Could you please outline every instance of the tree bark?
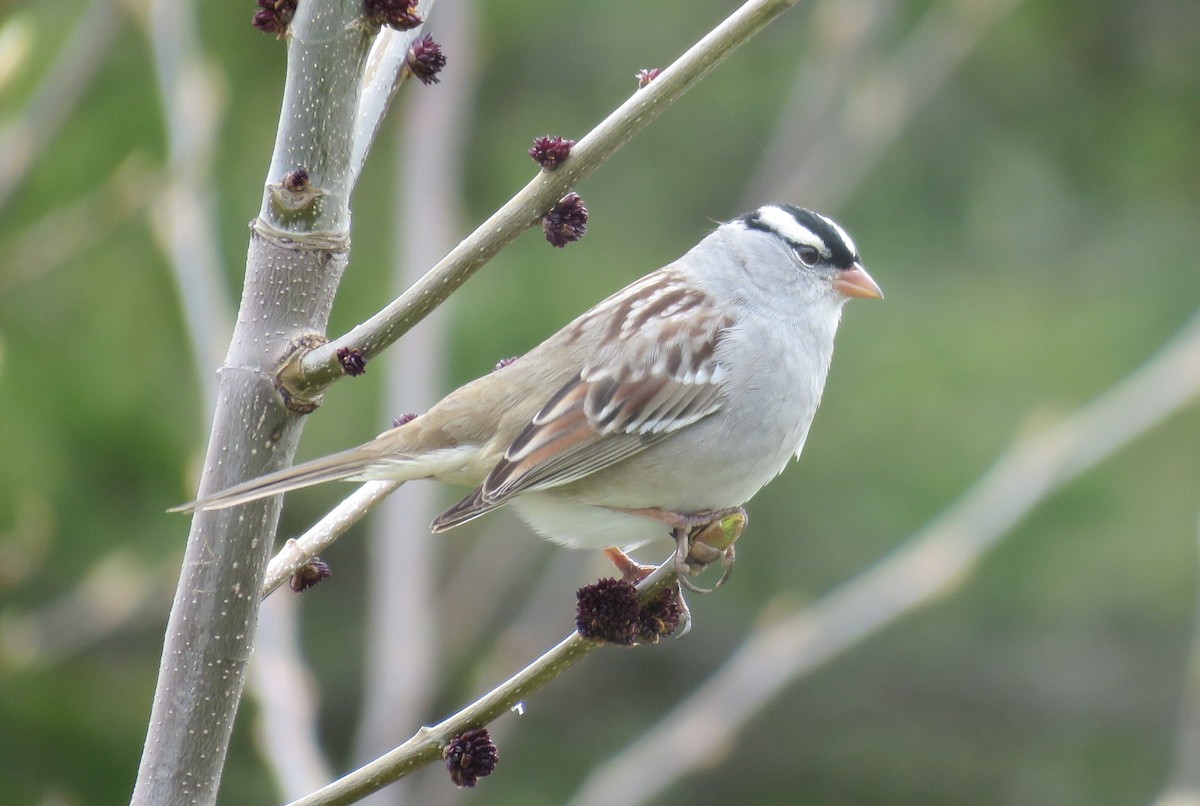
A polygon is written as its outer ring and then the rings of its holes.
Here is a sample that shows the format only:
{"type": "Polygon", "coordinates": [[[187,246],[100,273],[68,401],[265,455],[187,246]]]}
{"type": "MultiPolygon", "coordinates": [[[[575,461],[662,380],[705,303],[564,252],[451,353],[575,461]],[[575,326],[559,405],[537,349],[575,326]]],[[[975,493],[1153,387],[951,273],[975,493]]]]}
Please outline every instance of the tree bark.
{"type": "MultiPolygon", "coordinates": [[[[287,77],[276,145],[259,216],[253,226],[242,298],[229,351],[218,374],[217,401],[200,488],[202,495],[283,467],[291,463],[301,433],[304,414],[320,401],[288,399],[277,390],[276,375],[285,358],[299,347],[322,341],[335,294],[348,258],[351,131],[357,109],[363,63],[375,33],[361,23],[362,5],[355,0],[302,3],[290,29],[287,77]]],[[[280,514],[279,496],[228,510],[199,512],[194,517],[165,639],[156,692],[133,800],[134,804],[214,803],[256,631],[262,584],[280,514]]]]}

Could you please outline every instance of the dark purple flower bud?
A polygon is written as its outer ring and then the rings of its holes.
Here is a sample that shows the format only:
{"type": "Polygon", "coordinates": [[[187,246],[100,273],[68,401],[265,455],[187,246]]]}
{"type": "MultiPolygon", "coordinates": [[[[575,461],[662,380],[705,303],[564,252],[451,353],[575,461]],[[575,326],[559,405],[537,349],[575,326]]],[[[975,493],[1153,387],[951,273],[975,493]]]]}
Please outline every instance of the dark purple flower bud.
{"type": "Polygon", "coordinates": [[[495,366],[493,371],[501,369],[510,365],[516,361],[520,356],[513,356],[511,357],[504,358],[497,362],[495,366]]]}
{"type": "Polygon", "coordinates": [[[438,75],[447,63],[447,59],[442,50],[441,45],[434,40],[430,34],[425,34],[413,42],[406,60],[407,66],[412,75],[426,85],[440,82],[438,75]]]}
{"type": "Polygon", "coordinates": [[[417,13],[417,0],[364,0],[364,7],[367,20],[371,23],[378,26],[388,26],[398,30],[409,30],[418,26],[424,21],[417,13]]]}
{"type": "Polygon", "coordinates": [[[295,193],[301,192],[308,188],[309,184],[309,175],[306,169],[302,168],[297,168],[284,176],[281,182],[282,187],[286,190],[295,193]]]}
{"type": "Polygon", "coordinates": [[[405,413],[392,419],[392,427],[396,428],[406,424],[417,418],[419,414],[413,413],[405,413]]]}
{"type": "Polygon", "coordinates": [[[299,593],[314,586],[323,580],[331,576],[331,570],[328,564],[314,556],[302,567],[293,574],[290,581],[290,586],[293,591],[299,593]]]}
{"type": "Polygon", "coordinates": [[[285,36],[289,25],[295,13],[297,6],[296,0],[258,0],[257,4],[260,10],[255,13],[252,22],[252,26],[266,33],[272,33],[281,39],[285,36]]]}
{"type": "Polygon", "coordinates": [[[579,195],[572,192],[563,197],[543,218],[543,227],[546,239],[552,245],[559,248],[578,240],[586,234],[586,226],[588,219],[588,211],[579,195]]]}
{"type": "Polygon", "coordinates": [[[367,361],[361,350],[354,348],[341,348],[337,350],[336,356],[345,374],[356,377],[365,374],[367,361]]]}
{"type": "Polygon", "coordinates": [[[548,170],[552,170],[558,167],[569,155],[576,141],[559,137],[544,136],[535,138],[534,145],[528,152],[530,157],[542,167],[548,170]]]}
{"type": "Polygon", "coordinates": [[[643,604],[639,610],[637,639],[642,642],[657,643],[660,638],[673,634],[678,627],[681,619],[680,594],[678,587],[673,585],[666,588],[643,604]]]}
{"type": "Polygon", "coordinates": [[[474,787],[478,778],[489,776],[495,769],[498,762],[498,751],[486,728],[477,728],[463,733],[451,739],[443,749],[443,758],[452,781],[459,788],[474,787]]]}
{"type": "Polygon", "coordinates": [[[638,637],[640,627],[639,618],[640,604],[636,587],[628,581],[605,578],[579,589],[577,593],[577,606],[576,627],[581,636],[593,641],[632,645],[638,637]]]}
{"type": "Polygon", "coordinates": [[[662,71],[660,68],[646,68],[638,71],[635,75],[639,88],[643,88],[660,75],[662,71]]]}

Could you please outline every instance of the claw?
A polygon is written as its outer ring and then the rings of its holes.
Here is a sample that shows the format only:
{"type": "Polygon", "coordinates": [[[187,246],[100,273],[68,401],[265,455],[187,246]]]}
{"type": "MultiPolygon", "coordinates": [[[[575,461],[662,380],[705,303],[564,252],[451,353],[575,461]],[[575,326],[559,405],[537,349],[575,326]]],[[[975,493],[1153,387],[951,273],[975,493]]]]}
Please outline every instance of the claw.
{"type": "Polygon", "coordinates": [[[690,632],[692,624],[692,617],[681,588],[677,588],[677,602],[680,613],[680,625],[673,636],[678,639],[683,637],[690,632]]]}
{"type": "Polygon", "coordinates": [[[735,560],[735,546],[731,543],[723,553],[721,559],[724,571],[714,587],[720,588],[728,579],[731,576],[735,560]]]}
{"type": "Polygon", "coordinates": [[[673,566],[677,576],[678,582],[689,590],[701,594],[711,593],[713,589],[702,588],[691,582],[689,577],[702,571],[707,563],[697,561],[693,554],[693,545],[691,537],[691,531],[681,526],[673,529],[672,534],[676,542],[676,548],[673,558],[673,566]]]}

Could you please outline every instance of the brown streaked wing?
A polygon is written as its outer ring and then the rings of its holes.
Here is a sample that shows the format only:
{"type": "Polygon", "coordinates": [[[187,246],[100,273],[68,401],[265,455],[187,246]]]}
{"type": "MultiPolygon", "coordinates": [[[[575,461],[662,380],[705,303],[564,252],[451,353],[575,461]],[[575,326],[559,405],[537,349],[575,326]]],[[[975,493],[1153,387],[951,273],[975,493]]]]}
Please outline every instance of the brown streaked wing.
{"type": "Polygon", "coordinates": [[[433,522],[437,532],[474,518],[520,493],[562,485],[582,478],[637,453],[679,429],[718,411],[723,401],[723,369],[714,359],[721,332],[732,324],[727,317],[718,313],[711,299],[669,271],[660,271],[606,301],[567,327],[575,338],[622,343],[558,390],[514,440],[481,486],[433,522]]]}

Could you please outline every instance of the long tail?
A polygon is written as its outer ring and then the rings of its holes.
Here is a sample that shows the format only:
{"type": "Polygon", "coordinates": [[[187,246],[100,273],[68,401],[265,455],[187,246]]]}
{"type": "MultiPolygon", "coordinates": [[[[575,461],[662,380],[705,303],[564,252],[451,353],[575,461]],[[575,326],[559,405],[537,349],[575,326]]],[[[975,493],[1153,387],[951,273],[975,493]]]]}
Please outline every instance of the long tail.
{"type": "MultiPolygon", "coordinates": [[[[330,481],[350,479],[365,471],[372,466],[395,461],[398,467],[404,463],[403,458],[389,456],[385,458],[377,442],[371,442],[363,445],[262,476],[168,510],[170,512],[223,509],[277,494],[330,481]]],[[[396,472],[394,478],[402,478],[404,474],[396,472]]]]}

